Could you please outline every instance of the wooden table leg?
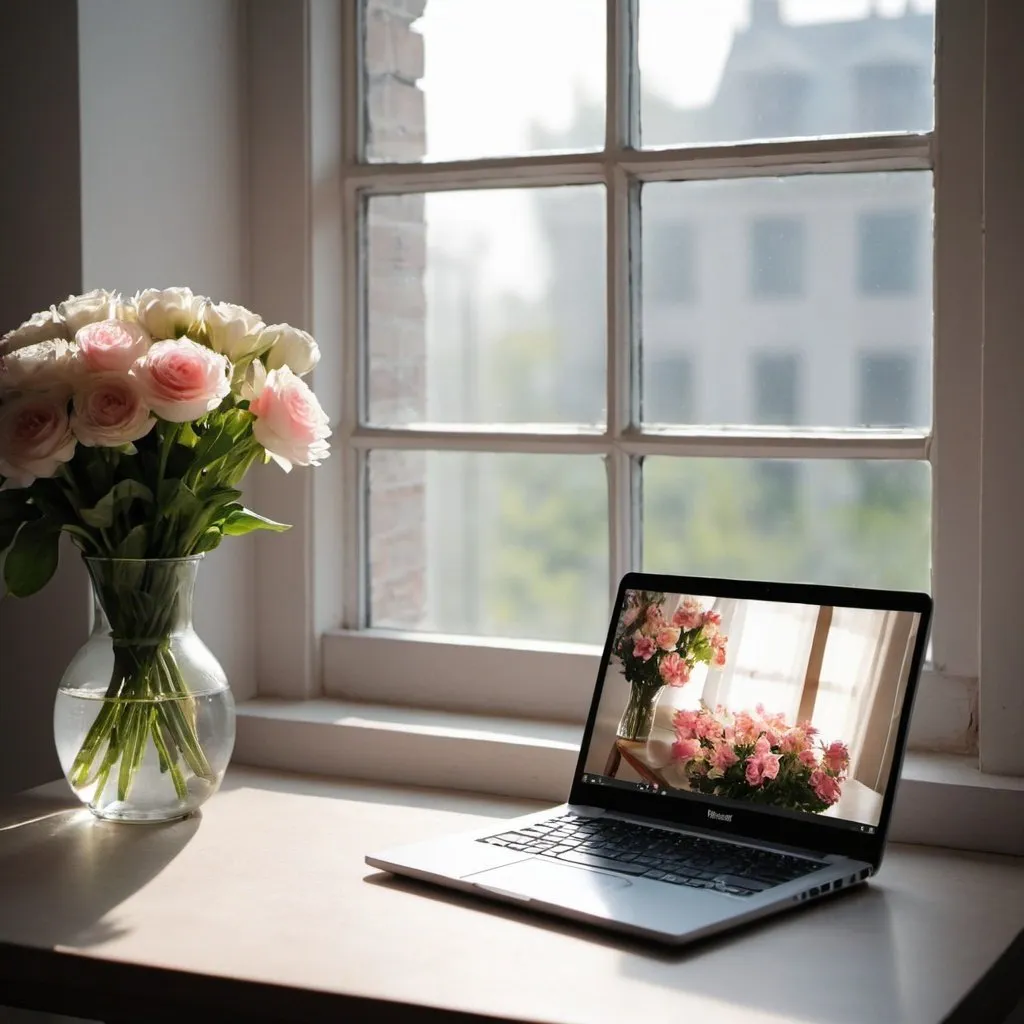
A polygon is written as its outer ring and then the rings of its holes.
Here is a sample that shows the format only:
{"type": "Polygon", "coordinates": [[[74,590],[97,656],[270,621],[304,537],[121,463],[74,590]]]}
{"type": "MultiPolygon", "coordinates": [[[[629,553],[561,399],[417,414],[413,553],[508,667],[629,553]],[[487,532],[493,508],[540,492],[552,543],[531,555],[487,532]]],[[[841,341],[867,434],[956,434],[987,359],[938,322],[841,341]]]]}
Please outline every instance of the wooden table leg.
{"type": "Polygon", "coordinates": [[[603,774],[607,777],[614,778],[620,765],[622,756],[616,741],[610,751],[603,774]]]}

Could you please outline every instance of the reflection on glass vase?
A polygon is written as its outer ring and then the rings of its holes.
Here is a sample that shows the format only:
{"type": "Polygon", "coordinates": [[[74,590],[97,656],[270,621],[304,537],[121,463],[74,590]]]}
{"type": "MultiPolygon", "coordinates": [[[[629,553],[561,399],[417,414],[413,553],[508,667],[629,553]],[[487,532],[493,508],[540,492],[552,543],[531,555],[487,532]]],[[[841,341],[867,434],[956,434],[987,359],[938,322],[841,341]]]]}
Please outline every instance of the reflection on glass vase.
{"type": "Polygon", "coordinates": [[[193,589],[201,556],[178,559],[85,559],[92,582],[95,601],[95,625],[89,638],[73,658],[60,683],[54,709],[55,742],[63,770],[75,794],[100,818],[131,822],[161,822],[187,816],[218,789],[233,748],[235,733],[235,704],[222,668],[192,627],[193,589]]]}
{"type": "Polygon", "coordinates": [[[660,684],[654,684],[631,681],[629,699],[620,719],[616,733],[617,738],[635,741],[647,740],[652,730],[657,703],[664,687],[660,684]]]}

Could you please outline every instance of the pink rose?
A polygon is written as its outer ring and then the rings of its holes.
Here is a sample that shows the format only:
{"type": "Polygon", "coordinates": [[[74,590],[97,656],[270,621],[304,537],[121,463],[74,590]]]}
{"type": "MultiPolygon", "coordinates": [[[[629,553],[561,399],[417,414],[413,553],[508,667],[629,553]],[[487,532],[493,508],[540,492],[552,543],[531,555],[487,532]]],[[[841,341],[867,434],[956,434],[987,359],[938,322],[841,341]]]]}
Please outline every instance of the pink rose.
{"type": "Polygon", "coordinates": [[[684,709],[678,709],[673,716],[673,726],[677,736],[681,739],[686,739],[691,738],[696,735],[696,731],[700,716],[700,712],[684,709]]]}
{"type": "Polygon", "coordinates": [[[714,667],[723,667],[726,663],[726,651],[723,645],[714,649],[712,660],[714,667]]]}
{"type": "Polygon", "coordinates": [[[779,770],[779,756],[769,753],[756,753],[747,759],[745,771],[745,777],[748,784],[752,786],[759,786],[766,780],[774,779],[777,775],[779,770]]]}
{"type": "Polygon", "coordinates": [[[144,402],[160,417],[170,422],[180,423],[194,420],[217,408],[230,389],[229,378],[229,363],[225,357],[183,336],[176,340],[165,340],[154,343],[145,356],[136,363],[133,371],[140,383],[144,402]]]}
{"type": "Polygon", "coordinates": [[[74,395],[71,425],[78,440],[86,446],[114,447],[130,443],[146,435],[156,423],[142,400],[139,383],[126,373],[108,372],[84,374],[74,395]]]}
{"type": "Polygon", "coordinates": [[[710,757],[710,762],[713,768],[724,773],[730,767],[738,762],[738,757],[732,747],[728,744],[723,742],[715,746],[710,757]]]}
{"type": "Polygon", "coordinates": [[[700,744],[696,739],[690,738],[688,739],[679,739],[672,745],[672,755],[674,759],[679,762],[686,762],[692,760],[700,751],[700,744]]]}
{"type": "Polygon", "coordinates": [[[818,763],[816,752],[808,747],[799,751],[798,756],[799,761],[805,766],[815,768],[818,763]]]}
{"type": "Polygon", "coordinates": [[[664,626],[658,630],[655,637],[655,641],[658,647],[665,651],[673,651],[676,647],[679,641],[681,635],[681,631],[678,627],[664,626]]]}
{"type": "Polygon", "coordinates": [[[849,764],[849,753],[847,747],[842,742],[834,741],[825,748],[822,758],[823,763],[834,775],[838,775],[845,771],[849,764]]]}
{"type": "Polygon", "coordinates": [[[252,430],[256,439],[287,472],[294,465],[317,465],[330,454],[326,438],[331,434],[327,417],[313,393],[305,382],[286,366],[269,372],[262,389],[250,405],[250,410],[257,419],[252,430]]]}
{"type": "Polygon", "coordinates": [[[746,711],[740,711],[735,714],[734,718],[735,734],[739,742],[744,743],[752,743],[758,738],[760,731],[759,723],[746,711]]]}
{"type": "Polygon", "coordinates": [[[816,770],[811,773],[809,781],[812,788],[821,801],[831,806],[838,800],[841,794],[841,789],[837,780],[827,773],[820,770],[816,770]]]}
{"type": "Polygon", "coordinates": [[[641,635],[635,638],[633,652],[633,656],[641,659],[645,662],[651,658],[655,652],[655,645],[652,638],[641,635]]]}
{"type": "Polygon", "coordinates": [[[144,356],[150,345],[150,337],[141,324],[116,320],[104,320],[88,324],[79,329],[75,337],[79,356],[86,369],[93,372],[114,371],[128,371],[139,357],[144,356]]]}
{"type": "Polygon", "coordinates": [[[664,656],[659,665],[659,675],[667,685],[679,687],[688,682],[690,678],[690,668],[687,662],[676,652],[664,656]]]}
{"type": "Polygon", "coordinates": [[[671,623],[685,631],[689,631],[697,628],[703,624],[703,613],[699,603],[694,597],[687,597],[680,608],[674,614],[671,623]]]}
{"type": "Polygon", "coordinates": [[[60,393],[29,395],[0,406],[0,475],[8,478],[11,485],[18,487],[28,487],[37,478],[48,478],[54,475],[61,464],[70,461],[74,454],[76,442],[70,428],[66,400],[60,393]]]}

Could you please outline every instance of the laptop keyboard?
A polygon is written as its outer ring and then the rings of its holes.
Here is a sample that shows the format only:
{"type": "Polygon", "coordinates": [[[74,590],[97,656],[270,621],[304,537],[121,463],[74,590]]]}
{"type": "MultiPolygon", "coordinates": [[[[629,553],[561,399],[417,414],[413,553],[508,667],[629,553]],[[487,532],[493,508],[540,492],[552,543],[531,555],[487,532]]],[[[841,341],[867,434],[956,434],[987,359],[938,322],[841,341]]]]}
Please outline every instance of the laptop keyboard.
{"type": "Polygon", "coordinates": [[[483,838],[478,841],[520,852],[546,856],[571,863],[693,888],[710,889],[738,896],[750,896],[818,870],[820,863],[771,851],[741,846],[695,835],[683,834],[612,818],[592,818],[567,814],[511,831],[483,838]]]}

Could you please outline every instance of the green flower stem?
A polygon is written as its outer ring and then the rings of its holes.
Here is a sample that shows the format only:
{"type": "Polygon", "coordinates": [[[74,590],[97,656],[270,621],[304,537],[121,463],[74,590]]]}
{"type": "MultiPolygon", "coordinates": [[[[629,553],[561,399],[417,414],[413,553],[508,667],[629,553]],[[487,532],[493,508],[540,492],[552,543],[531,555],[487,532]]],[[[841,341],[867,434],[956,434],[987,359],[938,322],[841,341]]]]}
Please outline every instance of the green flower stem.
{"type": "Polygon", "coordinates": [[[156,564],[142,565],[129,562],[112,562],[94,573],[94,584],[110,623],[114,649],[114,665],[102,707],[89,729],[68,774],[73,786],[80,789],[96,778],[95,799],[100,798],[116,765],[118,801],[127,800],[151,739],[157,755],[161,774],[167,774],[179,799],[188,797],[186,767],[198,778],[213,781],[214,774],[199,742],[195,704],[172,653],[171,640],[178,614],[178,585],[173,566],[156,564]]]}

